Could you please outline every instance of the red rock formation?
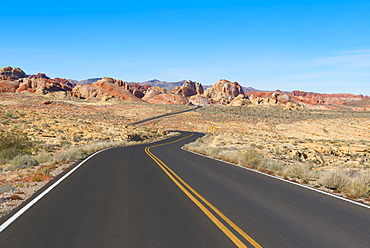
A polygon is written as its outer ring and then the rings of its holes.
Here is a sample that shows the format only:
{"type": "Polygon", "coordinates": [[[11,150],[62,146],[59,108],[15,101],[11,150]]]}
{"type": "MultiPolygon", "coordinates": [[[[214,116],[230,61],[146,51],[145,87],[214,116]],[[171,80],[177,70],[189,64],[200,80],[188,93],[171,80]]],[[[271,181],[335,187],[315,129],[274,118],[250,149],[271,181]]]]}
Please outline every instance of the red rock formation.
{"type": "Polygon", "coordinates": [[[75,97],[87,99],[98,98],[113,96],[126,101],[133,102],[143,102],[139,98],[133,95],[130,91],[119,86],[121,84],[112,83],[112,80],[100,80],[95,82],[91,85],[77,85],[73,88],[72,93],[75,97]]]}
{"type": "Polygon", "coordinates": [[[0,80],[0,92],[3,93],[14,93],[19,86],[19,82],[15,81],[7,80],[0,80]]]}
{"type": "Polygon", "coordinates": [[[20,78],[26,77],[26,75],[24,71],[22,69],[18,68],[13,68],[9,66],[8,66],[0,69],[0,77],[1,75],[3,79],[7,79],[16,80],[20,78]]]}
{"type": "Polygon", "coordinates": [[[363,99],[368,97],[364,96],[360,94],[361,95],[347,94],[326,94],[309,92],[299,91],[297,90],[290,93],[290,96],[297,101],[312,105],[333,104],[342,105],[347,104],[348,101],[354,101],[363,99]]]}
{"type": "Polygon", "coordinates": [[[213,87],[219,91],[223,92],[231,96],[235,97],[239,95],[240,94],[244,94],[242,87],[236,82],[232,83],[230,81],[223,79],[216,82],[213,87]]]}
{"type": "Polygon", "coordinates": [[[187,98],[180,95],[174,94],[161,94],[157,95],[152,98],[147,99],[146,101],[150,103],[157,104],[189,104],[189,100],[187,98]]]}
{"type": "Polygon", "coordinates": [[[46,79],[51,79],[47,76],[45,76],[47,75],[43,73],[39,73],[36,75],[32,75],[28,77],[31,79],[41,79],[39,78],[46,79]]]}
{"type": "Polygon", "coordinates": [[[131,87],[134,88],[143,92],[148,90],[151,86],[148,84],[143,85],[136,83],[131,84],[131,87]]]}
{"type": "Polygon", "coordinates": [[[229,104],[233,99],[239,95],[244,95],[243,89],[242,88],[237,82],[231,83],[230,81],[222,79],[222,80],[217,81],[213,86],[214,87],[209,88],[204,92],[204,96],[210,98],[213,102],[217,102],[223,104],[229,104]]]}
{"type": "Polygon", "coordinates": [[[203,91],[203,87],[200,83],[196,83],[192,81],[188,80],[189,81],[185,81],[183,85],[178,87],[175,87],[172,91],[173,93],[184,96],[184,97],[188,97],[199,94],[203,94],[204,90],[203,91]]]}

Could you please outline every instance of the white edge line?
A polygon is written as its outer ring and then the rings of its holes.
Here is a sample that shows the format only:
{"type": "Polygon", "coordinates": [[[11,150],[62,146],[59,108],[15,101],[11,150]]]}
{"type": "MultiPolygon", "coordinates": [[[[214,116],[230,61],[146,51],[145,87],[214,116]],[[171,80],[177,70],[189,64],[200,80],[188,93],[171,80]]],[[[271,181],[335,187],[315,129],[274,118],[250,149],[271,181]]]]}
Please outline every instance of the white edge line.
{"type": "MultiPolygon", "coordinates": [[[[128,146],[111,147],[96,152],[88,157],[72,169],[66,174],[62,177],[40,194],[22,208],[12,216],[0,226],[0,233],[5,229],[13,222],[31,207],[36,203],[44,196],[59,184],[66,178],[86,162],[94,156],[102,152],[107,150],[114,149],[122,147],[129,147],[130,145],[128,146]]],[[[155,141],[150,142],[148,143],[144,143],[145,146],[145,144],[149,144],[161,141],[178,136],[180,135],[176,135],[170,137],[155,141]]],[[[137,144],[139,145],[143,145],[144,144],[137,144]]],[[[136,145],[131,145],[134,146],[136,145]]]]}
{"type": "Polygon", "coordinates": [[[240,165],[225,161],[215,158],[202,154],[192,151],[188,150],[183,147],[181,147],[182,150],[201,156],[215,160],[228,164],[239,167],[243,169],[247,170],[267,176],[273,178],[302,187],[311,190],[339,199],[345,201],[370,209],[370,206],[354,201],[348,199],[328,192],[323,191],[298,183],[293,182],[282,178],[271,175],[246,167],[240,165]]]}

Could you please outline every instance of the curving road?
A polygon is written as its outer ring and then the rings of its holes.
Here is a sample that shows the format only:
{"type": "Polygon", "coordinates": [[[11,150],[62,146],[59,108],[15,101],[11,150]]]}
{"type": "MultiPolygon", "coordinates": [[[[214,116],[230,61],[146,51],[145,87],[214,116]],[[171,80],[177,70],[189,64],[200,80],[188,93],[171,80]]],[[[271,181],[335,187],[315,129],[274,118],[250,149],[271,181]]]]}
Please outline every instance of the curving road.
{"type": "MultiPolygon", "coordinates": [[[[366,208],[285,182],[237,167],[190,153],[180,149],[182,145],[196,139],[202,134],[181,133],[181,136],[148,145],[141,145],[107,150],[92,157],[7,227],[0,234],[0,247],[204,247],[370,247],[370,210],[366,208]]],[[[0,225],[7,220],[2,219],[0,225]]]]}
{"type": "Polygon", "coordinates": [[[129,125],[136,125],[148,122],[154,120],[155,120],[166,117],[183,113],[190,112],[196,110],[203,107],[199,106],[197,106],[194,108],[182,111],[169,113],[158,116],[157,116],[150,118],[135,122],[128,124],[129,125]]]}

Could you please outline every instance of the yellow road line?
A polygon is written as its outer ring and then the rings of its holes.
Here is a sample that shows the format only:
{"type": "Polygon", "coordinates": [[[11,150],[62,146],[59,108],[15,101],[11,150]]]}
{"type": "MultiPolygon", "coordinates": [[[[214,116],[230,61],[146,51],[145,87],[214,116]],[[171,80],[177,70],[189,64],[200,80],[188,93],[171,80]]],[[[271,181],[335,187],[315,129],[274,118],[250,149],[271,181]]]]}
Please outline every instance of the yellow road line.
{"type": "Polygon", "coordinates": [[[152,153],[151,154],[150,148],[168,144],[174,143],[184,139],[192,136],[193,134],[182,138],[171,142],[156,145],[145,148],[145,151],[159,166],[170,178],[199,208],[228,236],[238,247],[247,247],[224,225],[201,203],[184,187],[186,187],[216,213],[236,231],[255,247],[258,248],[263,248],[255,241],[241,229],[228,218],[220,211],[209,202],[197,192],[174,172],[162,161],[152,153]],[[184,186],[179,183],[181,182],[184,186]]]}

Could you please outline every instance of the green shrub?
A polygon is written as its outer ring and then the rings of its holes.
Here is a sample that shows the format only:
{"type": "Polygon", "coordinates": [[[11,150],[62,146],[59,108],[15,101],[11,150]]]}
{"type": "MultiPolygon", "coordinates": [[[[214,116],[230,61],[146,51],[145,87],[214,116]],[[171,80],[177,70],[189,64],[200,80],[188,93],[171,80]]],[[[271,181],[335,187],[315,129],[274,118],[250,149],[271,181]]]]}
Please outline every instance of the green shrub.
{"type": "Polygon", "coordinates": [[[31,144],[27,136],[23,134],[15,133],[0,133],[0,150],[11,148],[13,148],[13,147],[20,150],[25,148],[31,145],[31,144]]]}
{"type": "Polygon", "coordinates": [[[11,161],[11,165],[5,168],[5,170],[12,170],[26,168],[32,166],[37,166],[38,164],[38,163],[35,159],[28,155],[18,155],[11,161]]]}

